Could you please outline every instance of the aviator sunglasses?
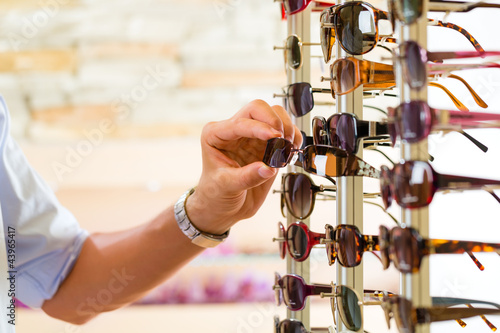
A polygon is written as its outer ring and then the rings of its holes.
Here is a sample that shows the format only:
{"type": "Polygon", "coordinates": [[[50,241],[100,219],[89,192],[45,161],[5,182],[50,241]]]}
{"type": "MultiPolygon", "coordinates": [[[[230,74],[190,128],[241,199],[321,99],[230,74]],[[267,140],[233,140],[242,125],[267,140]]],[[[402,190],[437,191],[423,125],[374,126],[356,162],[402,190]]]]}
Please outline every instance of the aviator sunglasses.
{"type": "Polygon", "coordinates": [[[302,46],[308,46],[321,45],[318,43],[306,43],[302,42],[298,35],[289,35],[285,41],[285,45],[282,47],[274,47],[274,49],[284,49],[284,62],[290,69],[295,70],[300,69],[303,63],[302,50],[302,46]]]}
{"type": "Polygon", "coordinates": [[[364,176],[374,178],[379,178],[379,171],[361,159],[353,155],[348,154],[346,151],[332,147],[320,145],[313,145],[307,146],[303,149],[296,149],[290,141],[282,138],[274,138],[267,141],[267,144],[263,159],[263,162],[267,165],[274,168],[281,168],[290,163],[303,168],[306,172],[325,177],[360,176],[364,176]]]}
{"type": "Polygon", "coordinates": [[[437,191],[450,190],[476,190],[480,189],[485,190],[489,193],[500,203],[500,198],[487,186],[496,186],[500,185],[500,180],[495,180],[443,174],[437,173],[428,162],[422,161],[404,161],[397,164],[391,170],[386,166],[381,166],[380,179],[380,184],[382,200],[386,209],[390,207],[394,198],[401,208],[408,209],[421,208],[429,205],[432,201],[434,195],[437,191]]]}

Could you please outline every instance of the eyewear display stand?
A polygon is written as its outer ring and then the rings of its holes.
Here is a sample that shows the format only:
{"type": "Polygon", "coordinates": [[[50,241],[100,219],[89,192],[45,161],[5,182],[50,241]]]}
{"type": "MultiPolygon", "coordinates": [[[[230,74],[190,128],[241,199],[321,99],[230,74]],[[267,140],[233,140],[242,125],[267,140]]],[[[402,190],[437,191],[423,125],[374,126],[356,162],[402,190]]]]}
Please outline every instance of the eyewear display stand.
{"type": "MultiPolygon", "coordinates": [[[[354,225],[363,233],[363,177],[337,177],[336,222],[337,224],[347,224],[354,225]]],[[[348,113],[355,114],[360,120],[363,119],[363,87],[361,86],[350,93],[336,96],[336,113],[348,113]]],[[[337,263],[336,266],[336,284],[348,286],[357,291],[359,295],[363,295],[364,291],[363,282],[363,264],[355,267],[347,268],[337,263]]],[[[345,52],[337,41],[334,48],[336,60],[351,55],[345,52]]],[[[339,312],[335,311],[337,327],[337,332],[349,332],[339,317],[339,312]]],[[[356,156],[363,159],[363,149],[360,148],[356,156]]],[[[362,59],[362,56],[354,56],[358,59],[362,59]]],[[[361,326],[359,332],[363,332],[363,326],[361,326]]],[[[348,2],[343,1],[338,4],[348,2]]],[[[364,306],[361,303],[360,307],[364,306]]]]}
{"type": "MultiPolygon", "coordinates": [[[[431,306],[430,287],[430,283],[429,260],[424,260],[421,265],[419,273],[409,274],[401,274],[400,283],[400,292],[402,296],[412,300],[414,306],[431,306]]],[[[427,16],[428,0],[423,0],[423,16],[413,24],[409,25],[402,25],[396,20],[395,32],[399,34],[398,43],[403,43],[404,41],[411,40],[418,42],[422,47],[426,48],[427,44],[427,16]]],[[[422,237],[429,238],[429,209],[427,207],[413,210],[402,209],[400,222],[406,226],[410,226],[418,230],[422,237]]],[[[427,89],[422,89],[419,91],[412,89],[406,84],[399,66],[396,66],[396,80],[400,95],[400,102],[409,102],[413,100],[420,100],[427,101],[427,89]]],[[[417,144],[402,144],[401,148],[400,157],[405,160],[427,160],[428,156],[427,139],[417,144]]],[[[416,333],[430,333],[430,324],[423,324],[416,327],[416,333]]]]}
{"type": "MultiPolygon", "coordinates": [[[[311,9],[309,8],[295,15],[290,15],[287,19],[287,32],[289,37],[292,34],[298,35],[304,43],[309,43],[311,34],[311,23],[310,19],[311,13],[311,9]]],[[[302,49],[302,55],[304,60],[302,66],[297,70],[291,70],[287,65],[287,84],[291,84],[297,82],[310,82],[310,48],[306,47],[302,49]]],[[[287,274],[296,274],[302,276],[306,283],[310,283],[310,263],[309,258],[302,262],[294,261],[290,256],[286,256],[287,274]]],[[[287,310],[287,318],[300,320],[307,329],[310,330],[310,307],[308,301],[305,307],[302,311],[293,311],[287,310]]],[[[293,118],[294,123],[303,131],[308,135],[311,135],[311,120],[310,115],[306,115],[300,118],[293,118]]],[[[288,165],[287,172],[305,172],[300,168],[288,165]]],[[[287,226],[297,221],[291,214],[287,214],[287,226]]],[[[309,227],[309,218],[302,221],[309,227]]]]}

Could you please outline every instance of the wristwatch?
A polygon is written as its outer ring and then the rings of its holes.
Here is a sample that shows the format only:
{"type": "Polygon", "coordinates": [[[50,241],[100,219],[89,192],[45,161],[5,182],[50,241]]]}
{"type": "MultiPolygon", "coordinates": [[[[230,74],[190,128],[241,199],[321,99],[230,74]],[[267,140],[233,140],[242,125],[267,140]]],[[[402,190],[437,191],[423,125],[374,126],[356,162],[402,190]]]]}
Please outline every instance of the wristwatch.
{"type": "Polygon", "coordinates": [[[186,211],[186,202],[190,195],[194,193],[195,189],[196,188],[192,188],[187,191],[179,198],[174,207],[175,218],[179,227],[184,234],[191,240],[193,244],[203,247],[208,248],[217,246],[221,243],[227,238],[229,234],[229,230],[221,235],[208,234],[196,228],[189,218],[186,211]]]}

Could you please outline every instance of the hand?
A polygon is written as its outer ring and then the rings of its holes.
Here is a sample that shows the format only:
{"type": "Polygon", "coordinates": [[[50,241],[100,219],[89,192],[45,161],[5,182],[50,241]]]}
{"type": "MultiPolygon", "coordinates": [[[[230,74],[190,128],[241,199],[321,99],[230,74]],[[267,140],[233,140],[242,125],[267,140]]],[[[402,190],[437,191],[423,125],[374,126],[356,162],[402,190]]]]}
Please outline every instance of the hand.
{"type": "Polygon", "coordinates": [[[203,165],[203,171],[198,185],[195,191],[188,199],[186,205],[186,210],[193,224],[199,229],[205,232],[215,234],[222,234],[238,221],[253,216],[263,203],[273,183],[278,171],[265,165],[262,160],[268,138],[283,137],[294,143],[297,148],[301,145],[302,137],[298,128],[292,124],[290,117],[281,106],[270,106],[262,100],[256,100],[249,103],[231,118],[223,121],[209,123],[204,127],[201,138],[203,165]]]}

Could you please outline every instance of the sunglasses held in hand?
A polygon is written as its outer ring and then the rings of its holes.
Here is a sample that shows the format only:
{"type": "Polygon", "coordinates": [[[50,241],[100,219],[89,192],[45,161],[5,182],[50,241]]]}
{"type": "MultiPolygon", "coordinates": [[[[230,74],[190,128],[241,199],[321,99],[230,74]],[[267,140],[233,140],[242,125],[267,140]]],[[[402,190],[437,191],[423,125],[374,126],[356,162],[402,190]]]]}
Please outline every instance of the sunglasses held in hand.
{"type": "Polygon", "coordinates": [[[296,149],[290,141],[282,138],[274,138],[267,141],[267,144],[263,159],[263,162],[267,165],[274,168],[280,168],[284,167],[289,163],[302,167],[306,172],[325,177],[362,176],[374,178],[379,178],[379,171],[358,157],[349,154],[343,150],[327,146],[317,145],[312,145],[308,146],[303,149],[296,149]],[[292,160],[293,156],[297,156],[296,160],[292,160]]]}
{"type": "Polygon", "coordinates": [[[392,170],[385,166],[381,166],[380,179],[381,195],[386,209],[391,206],[393,198],[403,209],[411,209],[424,207],[429,205],[432,201],[434,195],[437,191],[450,190],[477,190],[481,189],[486,190],[500,203],[500,198],[492,191],[488,191],[488,186],[496,186],[500,185],[500,180],[496,180],[450,175],[437,173],[428,162],[422,161],[405,161],[395,165],[392,170]]]}

